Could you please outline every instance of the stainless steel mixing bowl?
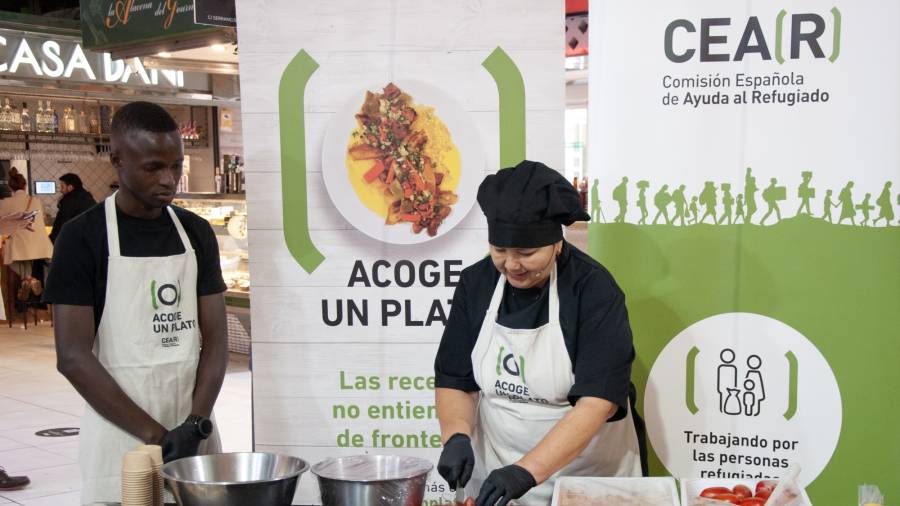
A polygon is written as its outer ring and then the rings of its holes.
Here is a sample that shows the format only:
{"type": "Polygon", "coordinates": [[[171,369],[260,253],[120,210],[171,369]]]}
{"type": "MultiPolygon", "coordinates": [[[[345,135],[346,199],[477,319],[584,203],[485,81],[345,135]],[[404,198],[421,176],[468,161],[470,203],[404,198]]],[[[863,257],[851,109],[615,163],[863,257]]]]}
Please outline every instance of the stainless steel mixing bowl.
{"type": "Polygon", "coordinates": [[[427,477],[433,466],[431,462],[420,458],[382,455],[365,455],[331,459],[320,462],[313,466],[312,471],[318,478],[323,506],[421,506],[424,496],[427,477]]]}
{"type": "Polygon", "coordinates": [[[308,463],[296,457],[266,453],[227,453],[184,458],[165,464],[160,471],[169,486],[179,506],[243,506],[254,505],[289,506],[293,499],[300,475],[309,469],[308,463]]]}

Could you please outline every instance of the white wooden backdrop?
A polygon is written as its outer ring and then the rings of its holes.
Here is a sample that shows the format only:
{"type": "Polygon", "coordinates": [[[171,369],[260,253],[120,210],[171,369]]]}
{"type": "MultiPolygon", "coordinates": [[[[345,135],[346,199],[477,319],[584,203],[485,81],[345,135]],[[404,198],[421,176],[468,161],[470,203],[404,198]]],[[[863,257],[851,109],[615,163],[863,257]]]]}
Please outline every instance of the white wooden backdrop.
{"type": "MultiPolygon", "coordinates": [[[[410,400],[421,406],[433,404],[432,391],[365,391],[339,389],[339,370],[352,375],[433,375],[433,360],[443,327],[404,327],[400,318],[391,327],[327,327],[321,319],[321,299],[368,298],[377,305],[382,298],[413,299],[418,306],[416,318],[423,319],[428,306],[423,301],[452,298],[452,288],[346,288],[354,260],[361,259],[369,266],[376,259],[413,261],[455,259],[468,265],[483,257],[487,249],[486,225],[477,204],[452,232],[421,245],[395,246],[376,241],[354,229],[337,211],[324,188],[321,163],[323,138],[334,113],[364,86],[394,79],[414,79],[436,85],[465,108],[478,131],[485,153],[486,173],[499,169],[498,88],[481,63],[498,45],[509,54],[523,75],[526,93],[527,157],[563,170],[564,101],[563,0],[368,0],[260,0],[237,3],[240,53],[242,115],[246,162],[252,296],[254,441],[256,450],[295,454],[313,463],[328,457],[369,452],[419,455],[437,462],[438,450],[409,450],[336,447],[336,435],[347,428],[368,438],[373,427],[396,432],[439,432],[436,421],[332,420],[332,404],[339,402],[364,406],[410,400]],[[305,106],[309,219],[312,239],[326,260],[309,275],[291,257],[283,238],[278,105],[278,85],[284,68],[301,48],[320,64],[306,87],[305,106]]],[[[311,504],[320,502],[313,476],[304,476],[294,504],[311,504]]],[[[433,471],[428,485],[438,487],[443,480],[433,471]]],[[[449,493],[428,495],[428,499],[451,498],[449,493]]]]}

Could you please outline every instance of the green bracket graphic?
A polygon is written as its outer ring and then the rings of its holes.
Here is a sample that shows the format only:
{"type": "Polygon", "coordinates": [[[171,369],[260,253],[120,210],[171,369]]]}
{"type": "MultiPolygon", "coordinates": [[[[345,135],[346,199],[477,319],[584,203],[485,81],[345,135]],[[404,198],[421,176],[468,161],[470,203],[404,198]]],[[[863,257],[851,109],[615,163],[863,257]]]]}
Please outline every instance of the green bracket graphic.
{"type": "Polygon", "coordinates": [[[834,21],[834,27],[833,40],[832,53],[828,60],[833,63],[834,63],[840,55],[841,23],[841,14],[837,7],[833,7],[830,12],[832,13],[834,21]]]}
{"type": "Polygon", "coordinates": [[[502,345],[497,356],[496,373],[498,376],[501,375],[501,369],[503,357],[503,352],[504,354],[505,349],[502,345]]]}
{"type": "Polygon", "coordinates": [[[525,371],[525,360],[524,356],[520,356],[520,377],[523,383],[526,382],[525,371]]]}
{"type": "Polygon", "coordinates": [[[783,415],[786,420],[790,420],[795,416],[797,409],[798,385],[798,361],[795,355],[789,350],[785,355],[789,364],[789,389],[788,406],[787,410],[783,415]]]}
{"type": "Polygon", "coordinates": [[[482,63],[483,67],[490,73],[497,85],[499,98],[500,168],[513,167],[526,158],[525,92],[524,83],[521,73],[511,58],[498,46],[482,63]]]}
{"type": "Polygon", "coordinates": [[[156,282],[154,279],[151,283],[150,292],[151,290],[151,299],[152,307],[154,310],[158,310],[158,306],[156,294],[156,282]]]}
{"type": "Polygon", "coordinates": [[[783,26],[783,21],[787,13],[783,8],[777,16],[776,21],[775,51],[776,60],[779,64],[783,64],[785,61],[782,55],[783,26]]]}
{"type": "Polygon", "coordinates": [[[304,111],[304,95],[307,82],[318,67],[318,63],[304,50],[300,50],[287,66],[281,78],[279,86],[279,112],[282,188],[283,221],[284,235],[288,250],[301,267],[308,273],[312,273],[325,259],[312,242],[309,232],[307,201],[306,156],[304,111]]]}
{"type": "Polygon", "coordinates": [[[697,414],[699,410],[695,403],[695,394],[694,390],[695,386],[695,368],[696,358],[700,351],[697,347],[693,346],[687,355],[686,359],[685,400],[687,409],[693,414],[697,414]]]}

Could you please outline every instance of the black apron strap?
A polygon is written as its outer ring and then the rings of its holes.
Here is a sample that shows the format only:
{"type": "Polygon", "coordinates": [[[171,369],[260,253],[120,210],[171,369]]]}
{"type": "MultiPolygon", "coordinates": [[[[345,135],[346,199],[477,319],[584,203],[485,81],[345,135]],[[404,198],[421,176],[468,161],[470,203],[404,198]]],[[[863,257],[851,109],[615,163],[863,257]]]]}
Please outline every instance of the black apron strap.
{"type": "Polygon", "coordinates": [[[646,437],[646,425],[636,408],[636,387],[632,382],[629,387],[629,401],[632,417],[637,435],[642,471],[642,476],[649,477],[648,451],[646,437]]]}

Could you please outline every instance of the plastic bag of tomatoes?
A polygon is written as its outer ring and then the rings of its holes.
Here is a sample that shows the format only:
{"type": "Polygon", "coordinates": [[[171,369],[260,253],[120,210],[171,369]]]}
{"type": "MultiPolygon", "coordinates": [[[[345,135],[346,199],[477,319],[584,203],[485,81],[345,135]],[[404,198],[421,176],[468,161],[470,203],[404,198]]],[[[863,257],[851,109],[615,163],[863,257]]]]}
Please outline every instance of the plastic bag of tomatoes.
{"type": "Polygon", "coordinates": [[[702,490],[699,495],[700,497],[742,506],[755,506],[764,505],[777,485],[777,481],[773,480],[761,480],[756,483],[755,490],[751,490],[749,486],[743,484],[739,484],[732,487],[718,486],[708,487],[702,490]]]}

